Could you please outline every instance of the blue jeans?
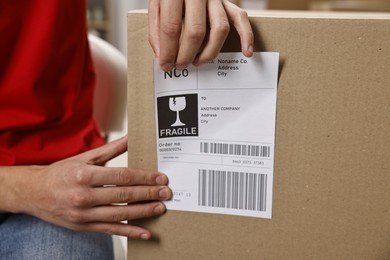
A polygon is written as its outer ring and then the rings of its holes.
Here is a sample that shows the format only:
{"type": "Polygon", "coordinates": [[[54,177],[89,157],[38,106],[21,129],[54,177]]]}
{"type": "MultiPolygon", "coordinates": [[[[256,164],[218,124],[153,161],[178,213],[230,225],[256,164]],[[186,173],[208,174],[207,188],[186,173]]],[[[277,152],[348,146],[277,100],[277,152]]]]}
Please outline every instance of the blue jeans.
{"type": "Polygon", "coordinates": [[[112,238],[110,235],[88,232],[76,232],[47,223],[29,215],[19,214],[0,214],[0,259],[15,260],[57,260],[93,260],[97,259],[106,260],[110,260],[114,259],[113,252],[112,238]]]}

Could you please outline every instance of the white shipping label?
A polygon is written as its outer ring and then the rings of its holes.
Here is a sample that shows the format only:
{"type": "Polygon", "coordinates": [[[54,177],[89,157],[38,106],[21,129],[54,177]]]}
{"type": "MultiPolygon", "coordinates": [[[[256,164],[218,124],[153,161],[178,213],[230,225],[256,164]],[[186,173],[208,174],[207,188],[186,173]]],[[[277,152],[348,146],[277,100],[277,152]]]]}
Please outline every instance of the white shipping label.
{"type": "Polygon", "coordinates": [[[157,59],[154,64],[154,74],[158,164],[158,170],[168,175],[170,187],[173,191],[173,199],[165,203],[168,209],[188,211],[270,218],[272,214],[272,194],[273,182],[276,106],[279,53],[261,52],[248,59],[240,53],[222,53],[214,60],[200,67],[191,66],[187,69],[165,72],[160,69],[157,59]]]}

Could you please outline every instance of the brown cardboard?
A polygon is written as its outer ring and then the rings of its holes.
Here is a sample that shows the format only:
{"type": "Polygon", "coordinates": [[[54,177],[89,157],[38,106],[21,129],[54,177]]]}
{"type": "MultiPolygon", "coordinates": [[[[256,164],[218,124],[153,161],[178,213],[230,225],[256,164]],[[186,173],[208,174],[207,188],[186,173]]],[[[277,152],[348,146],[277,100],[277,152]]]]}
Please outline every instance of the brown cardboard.
{"type": "Polygon", "coordinates": [[[312,1],[310,0],[267,0],[267,9],[278,10],[307,10],[310,2],[312,1]]]}
{"type": "Polygon", "coordinates": [[[388,11],[390,0],[267,0],[267,9],[280,10],[329,10],[361,11],[378,11],[382,9],[382,11],[388,11]],[[339,8],[333,8],[337,6],[339,8]]]}
{"type": "MultiPolygon", "coordinates": [[[[153,242],[130,240],[128,250],[129,259],[308,259],[390,259],[390,39],[390,15],[338,14],[321,14],[321,19],[314,13],[263,13],[252,14],[251,19],[256,38],[255,51],[280,51],[280,75],[278,89],[273,208],[273,218],[269,219],[171,211],[162,217],[135,223],[150,228],[155,236],[153,242]]],[[[128,97],[129,119],[129,163],[130,167],[156,168],[155,133],[153,94],[152,52],[147,39],[147,14],[140,12],[133,12],[128,15],[128,48],[129,70],[128,97]]],[[[231,33],[223,51],[240,51],[239,42],[236,33],[231,33]]]]}
{"type": "Polygon", "coordinates": [[[356,0],[354,1],[313,1],[309,3],[308,9],[318,11],[354,11],[359,12],[357,11],[374,12],[390,12],[390,0],[384,1],[385,0],[379,1],[356,0]]]}

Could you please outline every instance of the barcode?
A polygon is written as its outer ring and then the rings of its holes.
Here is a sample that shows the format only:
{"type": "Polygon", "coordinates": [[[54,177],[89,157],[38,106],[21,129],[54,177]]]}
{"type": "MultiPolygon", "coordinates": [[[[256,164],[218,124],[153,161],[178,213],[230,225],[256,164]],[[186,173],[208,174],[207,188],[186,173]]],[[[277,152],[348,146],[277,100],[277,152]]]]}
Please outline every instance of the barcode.
{"type": "Polygon", "coordinates": [[[239,172],[199,169],[198,205],[202,206],[213,207],[236,209],[258,211],[266,211],[267,178],[266,174],[239,172]]]}
{"type": "Polygon", "coordinates": [[[200,142],[200,152],[203,153],[217,154],[230,155],[234,155],[260,157],[271,157],[271,150],[270,146],[256,145],[236,144],[205,142],[200,142]]]}

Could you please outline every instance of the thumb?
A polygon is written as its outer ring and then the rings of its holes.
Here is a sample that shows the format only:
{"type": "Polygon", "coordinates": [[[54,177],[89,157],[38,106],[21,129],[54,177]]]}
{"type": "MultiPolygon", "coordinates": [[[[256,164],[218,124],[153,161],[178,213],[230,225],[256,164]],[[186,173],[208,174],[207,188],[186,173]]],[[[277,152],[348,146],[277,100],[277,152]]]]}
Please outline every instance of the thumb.
{"type": "Polygon", "coordinates": [[[104,165],[110,160],[120,155],[127,151],[128,144],[128,140],[127,136],[125,136],[121,138],[111,142],[98,148],[82,153],[73,157],[72,158],[72,159],[76,159],[84,162],[91,165],[104,165]]]}

